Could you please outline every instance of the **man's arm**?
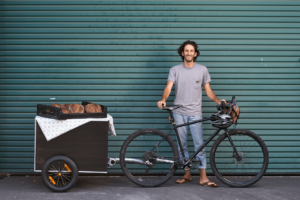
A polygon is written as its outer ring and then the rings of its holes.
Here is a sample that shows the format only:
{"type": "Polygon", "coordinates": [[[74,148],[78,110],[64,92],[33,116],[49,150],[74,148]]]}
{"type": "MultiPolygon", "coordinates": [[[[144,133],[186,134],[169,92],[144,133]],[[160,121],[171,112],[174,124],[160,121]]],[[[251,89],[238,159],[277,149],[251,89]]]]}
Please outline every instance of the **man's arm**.
{"type": "Polygon", "coordinates": [[[167,84],[164,90],[161,101],[159,101],[158,100],[157,105],[161,110],[162,108],[162,104],[166,105],[166,101],[170,94],[174,83],[171,81],[167,81],[167,84]]]}
{"type": "Polygon", "coordinates": [[[210,99],[218,104],[218,105],[221,104],[221,101],[225,101],[226,104],[226,100],[222,99],[223,100],[219,100],[212,90],[208,81],[204,86],[204,89],[206,94],[210,99]]]}

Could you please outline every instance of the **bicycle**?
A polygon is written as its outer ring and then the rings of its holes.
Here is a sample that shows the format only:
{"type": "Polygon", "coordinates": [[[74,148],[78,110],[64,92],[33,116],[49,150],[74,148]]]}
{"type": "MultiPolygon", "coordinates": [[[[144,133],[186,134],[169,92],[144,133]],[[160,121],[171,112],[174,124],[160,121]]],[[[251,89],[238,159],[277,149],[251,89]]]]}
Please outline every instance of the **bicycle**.
{"type": "MultiPolygon", "coordinates": [[[[157,187],[167,182],[174,174],[178,167],[184,168],[187,167],[191,168],[193,164],[202,163],[194,158],[223,128],[224,133],[216,139],[210,151],[210,162],[211,168],[215,176],[223,183],[231,187],[247,187],[254,184],[261,179],[267,169],[269,160],[269,156],[267,147],[262,139],[256,134],[248,130],[239,129],[227,130],[228,127],[219,127],[190,158],[184,158],[183,149],[179,138],[177,128],[188,125],[202,122],[212,120],[212,117],[199,120],[183,124],[176,125],[173,116],[173,110],[179,108],[181,105],[174,105],[163,108],[169,111],[170,115],[169,120],[173,125],[173,129],[166,134],[162,131],[154,129],[142,129],[133,133],[126,139],[121,148],[120,155],[120,161],[121,169],[129,180],[138,185],[144,187],[157,187]],[[179,146],[182,159],[180,160],[178,149],[170,134],[174,129],[175,131],[179,146]]],[[[227,106],[223,101],[221,105],[217,106],[220,114],[226,108],[230,109],[229,115],[232,111],[232,107],[237,104],[234,96],[227,106]]]]}

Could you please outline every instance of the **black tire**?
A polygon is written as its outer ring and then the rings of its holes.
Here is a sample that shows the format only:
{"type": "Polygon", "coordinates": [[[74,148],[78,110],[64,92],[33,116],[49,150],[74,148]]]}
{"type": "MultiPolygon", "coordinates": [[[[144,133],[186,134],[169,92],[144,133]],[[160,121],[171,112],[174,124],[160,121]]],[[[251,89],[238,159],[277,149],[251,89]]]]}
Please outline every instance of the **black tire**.
{"type": "Polygon", "coordinates": [[[71,189],[77,181],[78,179],[78,169],[74,161],[71,159],[65,156],[54,156],[46,161],[44,164],[42,171],[42,179],[46,187],[55,192],[65,192],[71,189]]]}
{"type": "Polygon", "coordinates": [[[177,147],[172,138],[163,132],[159,130],[153,129],[143,129],[135,132],[128,137],[123,144],[120,153],[120,162],[121,168],[124,173],[129,180],[138,185],[144,187],[156,187],[161,185],[168,181],[174,174],[176,170],[175,164],[158,162],[156,159],[158,155],[162,160],[162,158],[173,161],[177,163],[179,159],[177,147]],[[155,165],[150,168],[145,165],[134,163],[125,162],[125,158],[132,158],[141,160],[145,161],[148,160],[155,165]],[[162,140],[164,137],[165,139],[160,143],[159,147],[152,150],[158,142],[162,140]]]}
{"type": "Polygon", "coordinates": [[[231,145],[226,133],[222,134],[214,143],[211,149],[210,156],[210,164],[213,172],[220,181],[225,184],[231,187],[247,187],[254,184],[262,178],[267,169],[269,160],[269,156],[267,147],[264,142],[259,136],[249,130],[235,129],[228,132],[238,152],[241,157],[241,161],[237,159],[234,153],[233,147],[231,145]]]}

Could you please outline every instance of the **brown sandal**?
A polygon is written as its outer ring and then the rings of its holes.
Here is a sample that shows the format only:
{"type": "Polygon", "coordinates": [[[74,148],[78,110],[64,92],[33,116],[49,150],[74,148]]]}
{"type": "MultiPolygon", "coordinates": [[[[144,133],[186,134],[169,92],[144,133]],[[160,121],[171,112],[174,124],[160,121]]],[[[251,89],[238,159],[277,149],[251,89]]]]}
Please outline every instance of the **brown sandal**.
{"type": "Polygon", "coordinates": [[[192,178],[186,178],[182,177],[182,178],[177,180],[176,182],[177,184],[181,184],[189,182],[193,181],[192,180],[192,178]],[[181,183],[181,181],[182,181],[182,182],[181,183]]]}
{"type": "Polygon", "coordinates": [[[216,183],[209,181],[208,182],[200,184],[200,183],[198,184],[202,186],[213,187],[218,187],[218,185],[216,183]]]}

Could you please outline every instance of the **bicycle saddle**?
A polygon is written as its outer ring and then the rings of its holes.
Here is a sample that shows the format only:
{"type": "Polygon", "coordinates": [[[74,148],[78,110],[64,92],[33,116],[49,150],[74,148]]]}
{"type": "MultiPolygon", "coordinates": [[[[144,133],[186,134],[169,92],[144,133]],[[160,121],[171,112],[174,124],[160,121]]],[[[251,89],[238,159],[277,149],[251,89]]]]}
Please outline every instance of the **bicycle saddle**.
{"type": "Polygon", "coordinates": [[[163,108],[170,111],[171,111],[178,108],[182,106],[183,105],[167,105],[163,108]]]}

